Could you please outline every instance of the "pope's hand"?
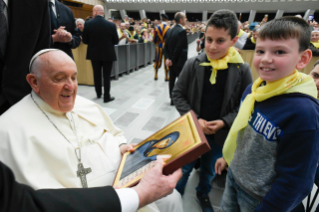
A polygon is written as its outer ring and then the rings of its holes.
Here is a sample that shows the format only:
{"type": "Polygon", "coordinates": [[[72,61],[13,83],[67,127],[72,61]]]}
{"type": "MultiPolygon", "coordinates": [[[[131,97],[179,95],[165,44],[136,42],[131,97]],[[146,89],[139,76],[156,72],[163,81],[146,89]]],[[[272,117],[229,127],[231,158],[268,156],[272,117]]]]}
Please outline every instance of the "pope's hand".
{"type": "Polygon", "coordinates": [[[134,150],[134,147],[138,144],[133,143],[131,144],[125,144],[120,146],[120,150],[122,155],[127,152],[130,151],[134,150]]]}
{"type": "Polygon", "coordinates": [[[139,208],[143,207],[146,205],[151,203],[172,193],[178,181],[182,176],[182,172],[181,169],[176,170],[175,172],[170,175],[166,176],[162,174],[163,168],[163,160],[161,159],[157,159],[155,166],[145,174],[137,186],[133,187],[133,188],[137,193],[139,197],[139,208]]]}

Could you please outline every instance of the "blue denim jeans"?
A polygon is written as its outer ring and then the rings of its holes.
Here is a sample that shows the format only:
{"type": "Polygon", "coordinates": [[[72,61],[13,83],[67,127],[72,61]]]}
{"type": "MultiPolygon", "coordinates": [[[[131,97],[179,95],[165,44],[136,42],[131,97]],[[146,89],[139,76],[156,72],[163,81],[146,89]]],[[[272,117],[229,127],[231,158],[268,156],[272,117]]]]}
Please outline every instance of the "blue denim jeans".
{"type": "MultiPolygon", "coordinates": [[[[214,170],[215,163],[218,158],[222,157],[222,148],[215,143],[214,138],[213,140],[211,136],[206,136],[206,138],[211,148],[211,150],[203,155],[201,157],[200,176],[199,183],[196,189],[198,192],[204,195],[209,193],[211,189],[211,183],[213,179],[215,176],[215,168],[214,170]]],[[[177,184],[176,189],[178,191],[183,195],[189,176],[196,163],[196,160],[182,167],[183,176],[182,177],[177,184]]]]}
{"type": "Polygon", "coordinates": [[[260,203],[260,201],[252,197],[240,188],[234,179],[230,167],[227,174],[225,189],[222,197],[221,204],[221,210],[224,212],[251,212],[255,210],[260,203]]]}

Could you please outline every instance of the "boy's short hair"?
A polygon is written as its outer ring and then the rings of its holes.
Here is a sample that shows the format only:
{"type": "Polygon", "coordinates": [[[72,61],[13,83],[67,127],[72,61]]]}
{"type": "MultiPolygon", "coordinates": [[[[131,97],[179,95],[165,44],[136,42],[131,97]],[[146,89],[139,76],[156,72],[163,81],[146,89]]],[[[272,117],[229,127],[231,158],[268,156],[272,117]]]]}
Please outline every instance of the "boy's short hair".
{"type": "Polygon", "coordinates": [[[307,49],[308,49],[311,37],[311,29],[308,23],[304,20],[297,17],[291,16],[285,16],[287,17],[282,17],[268,22],[261,27],[261,29],[258,34],[258,38],[262,40],[268,39],[273,40],[278,40],[297,39],[299,42],[299,52],[301,52],[307,49]]]}
{"type": "Polygon", "coordinates": [[[314,69],[318,64],[319,66],[319,60],[317,60],[314,65],[314,69]]]}
{"type": "Polygon", "coordinates": [[[235,38],[236,34],[237,36],[238,28],[238,22],[236,14],[233,11],[225,9],[224,9],[214,12],[207,22],[206,30],[207,32],[208,27],[214,26],[215,27],[221,29],[219,28],[224,28],[224,29],[229,31],[229,35],[231,36],[231,39],[235,38]]]}

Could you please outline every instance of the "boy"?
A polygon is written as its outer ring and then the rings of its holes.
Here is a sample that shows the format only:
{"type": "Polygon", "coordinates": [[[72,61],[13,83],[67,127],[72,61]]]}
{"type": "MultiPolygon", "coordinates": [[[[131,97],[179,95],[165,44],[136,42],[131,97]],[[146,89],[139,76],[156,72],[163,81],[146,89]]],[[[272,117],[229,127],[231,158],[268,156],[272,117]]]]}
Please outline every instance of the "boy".
{"type": "Polygon", "coordinates": [[[226,160],[229,165],[225,190],[222,198],[221,207],[222,211],[272,211],[276,212],[291,211],[309,194],[312,189],[319,156],[319,111],[316,86],[312,78],[295,70],[303,69],[311,59],[311,52],[308,48],[311,32],[309,25],[302,19],[295,17],[283,17],[271,21],[263,26],[259,32],[255,51],[254,64],[260,77],[250,86],[244,92],[240,109],[226,140],[223,150],[223,158],[218,159],[215,166],[215,171],[219,174],[226,166],[226,160]]]}
{"type": "MultiPolygon", "coordinates": [[[[222,147],[231,125],[237,114],[241,96],[246,88],[252,81],[251,71],[247,63],[244,62],[236,50],[232,47],[238,39],[237,34],[238,25],[237,21],[236,14],[229,10],[219,10],[214,13],[208,21],[206,29],[205,40],[205,47],[206,53],[202,53],[186,62],[182,71],[179,79],[172,93],[173,100],[179,113],[182,115],[191,110],[195,112],[199,120],[200,126],[206,136],[208,142],[212,150],[201,157],[201,164],[200,179],[197,189],[197,196],[203,211],[208,212],[214,211],[207,195],[211,189],[211,183],[215,175],[214,166],[216,159],[222,155],[222,147]]],[[[176,188],[182,195],[189,176],[196,162],[196,161],[183,167],[183,176],[176,188]]]]}

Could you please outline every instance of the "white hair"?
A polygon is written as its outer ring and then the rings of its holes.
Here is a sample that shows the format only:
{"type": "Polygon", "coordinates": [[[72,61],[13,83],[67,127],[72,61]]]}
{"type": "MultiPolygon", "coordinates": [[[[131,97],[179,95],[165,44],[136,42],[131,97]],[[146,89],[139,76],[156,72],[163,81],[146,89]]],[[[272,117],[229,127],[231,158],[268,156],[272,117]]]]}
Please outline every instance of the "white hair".
{"type": "Polygon", "coordinates": [[[83,23],[84,25],[85,21],[83,19],[79,18],[78,19],[77,18],[75,22],[76,26],[78,21],[79,23],[79,21],[83,23]]]}

